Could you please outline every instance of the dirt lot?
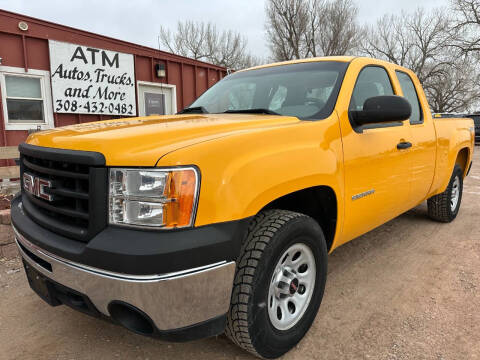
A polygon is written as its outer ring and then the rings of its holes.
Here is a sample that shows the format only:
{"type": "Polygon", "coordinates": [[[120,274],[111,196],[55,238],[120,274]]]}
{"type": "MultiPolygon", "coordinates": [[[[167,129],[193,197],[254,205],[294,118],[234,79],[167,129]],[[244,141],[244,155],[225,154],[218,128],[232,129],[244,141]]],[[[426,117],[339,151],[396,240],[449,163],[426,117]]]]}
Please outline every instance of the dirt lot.
{"type": "MultiPolygon", "coordinates": [[[[375,230],[339,248],[329,259],[329,275],[324,299],[313,327],[297,348],[286,355],[287,359],[480,359],[480,151],[477,151],[472,172],[465,182],[464,198],[459,216],[452,224],[440,224],[430,221],[426,216],[426,206],[422,205],[375,230]]],[[[249,359],[253,357],[234,346],[224,336],[183,344],[166,343],[135,335],[117,326],[82,315],[64,306],[51,309],[29,289],[18,259],[4,260],[0,261],[0,359],[249,359]]],[[[9,228],[2,224],[0,232],[4,237],[9,228]]]]}

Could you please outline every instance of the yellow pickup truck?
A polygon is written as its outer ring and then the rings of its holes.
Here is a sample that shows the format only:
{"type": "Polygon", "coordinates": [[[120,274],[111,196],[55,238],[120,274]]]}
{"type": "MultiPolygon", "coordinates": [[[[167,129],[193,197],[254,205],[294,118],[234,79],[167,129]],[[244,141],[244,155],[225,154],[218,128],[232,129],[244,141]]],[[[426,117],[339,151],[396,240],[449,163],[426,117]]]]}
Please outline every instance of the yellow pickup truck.
{"type": "Polygon", "coordinates": [[[461,204],[463,180],[470,170],[474,141],[474,125],[471,119],[433,119],[418,78],[410,70],[379,60],[357,57],[326,57],[271,64],[237,72],[223,79],[177,115],[133,118],[82,124],[35,133],[20,145],[22,193],[12,201],[12,222],[31,288],[52,306],[63,304],[91,315],[107,318],[137,333],[174,341],[183,341],[225,333],[238,345],[259,357],[278,358],[298,343],[312,324],[321,303],[327,275],[327,253],[427,200],[429,217],[447,223],[456,218],[461,204]]]}

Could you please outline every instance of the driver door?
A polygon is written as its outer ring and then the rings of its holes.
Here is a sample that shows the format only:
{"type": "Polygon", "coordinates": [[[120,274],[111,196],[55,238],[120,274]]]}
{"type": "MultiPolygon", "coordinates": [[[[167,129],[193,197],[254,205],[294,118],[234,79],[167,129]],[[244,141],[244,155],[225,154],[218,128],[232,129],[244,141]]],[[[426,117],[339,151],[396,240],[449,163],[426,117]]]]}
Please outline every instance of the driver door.
{"type": "MultiPolygon", "coordinates": [[[[411,137],[408,121],[391,123],[371,124],[358,127],[350,121],[347,110],[340,116],[343,137],[345,190],[345,218],[343,236],[343,242],[350,240],[380,225],[407,210],[410,189],[409,172],[410,165],[409,158],[410,148],[402,149],[396,148],[399,143],[407,143],[411,137]]],[[[350,101],[349,110],[362,110],[364,101],[370,97],[395,94],[390,75],[383,66],[366,66],[359,72],[350,101]]]]}

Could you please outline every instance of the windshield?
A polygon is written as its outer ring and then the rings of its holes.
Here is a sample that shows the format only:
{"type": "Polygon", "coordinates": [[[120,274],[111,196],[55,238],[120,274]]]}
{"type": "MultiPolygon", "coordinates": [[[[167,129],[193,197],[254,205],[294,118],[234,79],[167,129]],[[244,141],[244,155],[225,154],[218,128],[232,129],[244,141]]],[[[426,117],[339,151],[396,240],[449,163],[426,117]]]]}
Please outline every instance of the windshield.
{"type": "Polygon", "coordinates": [[[303,119],[322,119],[328,117],[333,110],[343,77],[348,66],[345,62],[323,61],[277,66],[235,73],[228,76],[209,89],[194,102],[188,108],[197,108],[209,113],[240,112],[250,110],[250,112],[277,113],[281,115],[293,116],[303,119]]]}

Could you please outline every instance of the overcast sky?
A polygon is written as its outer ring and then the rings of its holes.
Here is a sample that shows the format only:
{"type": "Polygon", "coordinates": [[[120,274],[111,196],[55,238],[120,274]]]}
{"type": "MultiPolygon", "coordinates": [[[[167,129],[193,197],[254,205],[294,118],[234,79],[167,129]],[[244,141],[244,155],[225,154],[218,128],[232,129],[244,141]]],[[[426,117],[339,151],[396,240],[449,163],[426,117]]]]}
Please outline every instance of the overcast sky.
{"type": "MultiPolygon", "coordinates": [[[[100,34],[152,47],[159,48],[157,39],[160,25],[174,29],[178,20],[188,19],[202,21],[211,21],[217,24],[218,29],[231,29],[243,33],[247,38],[250,50],[254,55],[265,58],[269,55],[265,42],[264,19],[265,21],[264,0],[176,0],[172,1],[160,0],[137,0],[133,1],[105,0],[85,0],[77,1],[55,0],[0,0],[0,8],[100,34]]],[[[447,6],[449,0],[356,0],[360,10],[360,22],[373,22],[379,17],[386,13],[398,12],[402,9],[408,11],[420,6],[429,9],[438,6],[447,6]]]]}

